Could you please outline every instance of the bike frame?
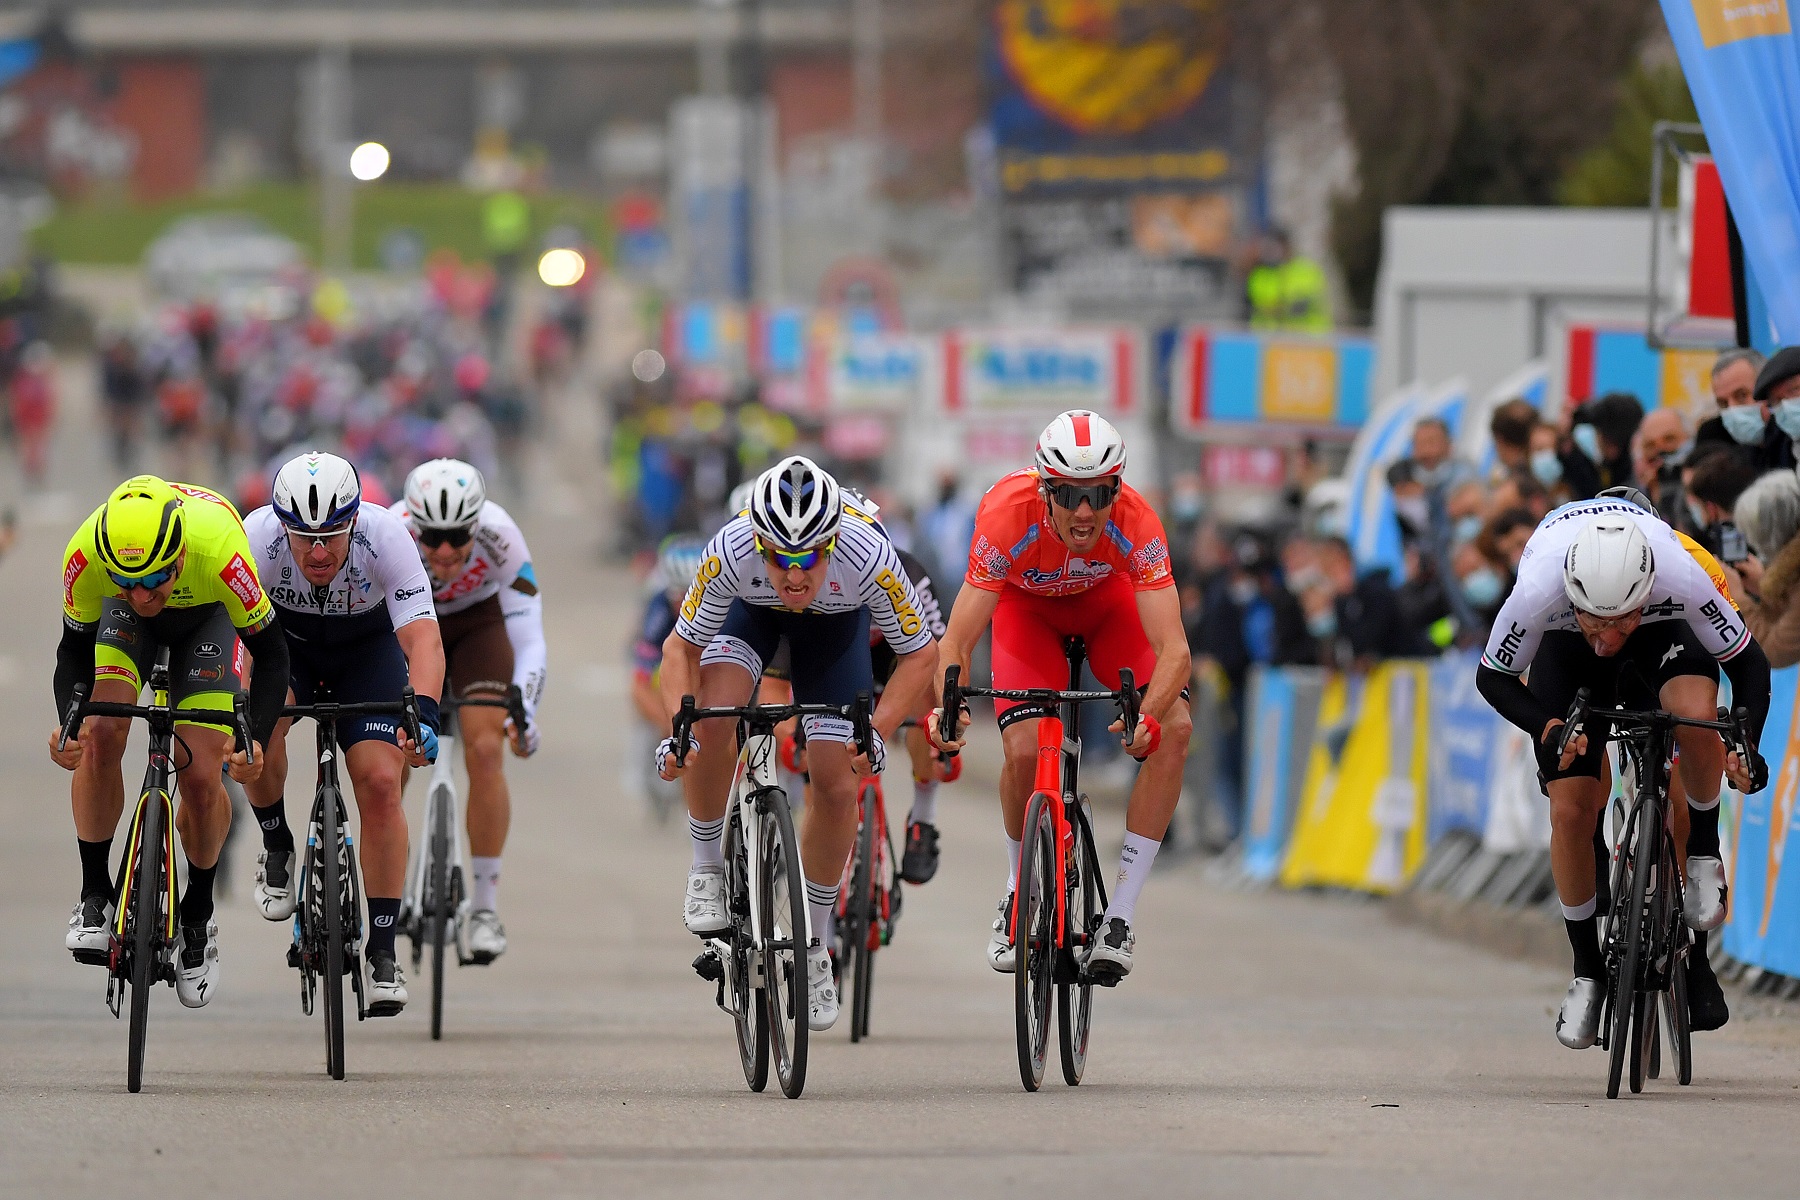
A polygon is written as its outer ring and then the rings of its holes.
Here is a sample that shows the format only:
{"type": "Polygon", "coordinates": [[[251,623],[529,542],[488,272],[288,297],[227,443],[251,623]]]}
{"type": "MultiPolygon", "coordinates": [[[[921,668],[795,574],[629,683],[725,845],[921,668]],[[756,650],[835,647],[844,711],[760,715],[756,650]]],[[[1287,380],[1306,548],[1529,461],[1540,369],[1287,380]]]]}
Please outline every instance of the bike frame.
{"type": "MultiPolygon", "coordinates": [[[[762,824],[770,818],[767,795],[780,788],[776,771],[776,739],[771,728],[760,728],[760,721],[748,731],[739,755],[727,809],[727,819],[738,825],[740,845],[753,848],[762,845],[762,824]]],[[[766,868],[757,852],[745,854],[746,874],[744,885],[749,904],[750,954],[748,958],[749,979],[746,994],[753,997],[756,990],[763,987],[763,954],[767,949],[768,916],[763,911],[759,898],[766,868]]],[[[727,976],[724,994],[735,999],[731,946],[723,939],[708,939],[725,965],[727,976]]],[[[813,935],[808,911],[804,940],[809,942],[813,935]]],[[[789,881],[789,887],[804,886],[803,881],[789,881]]],[[[796,957],[804,955],[804,946],[795,948],[796,957]]],[[[743,1016],[732,1009],[733,1016],[743,1016]]]]}
{"type": "MultiPolygon", "coordinates": [[[[297,883],[297,903],[293,923],[295,947],[307,947],[307,914],[314,889],[323,885],[313,877],[312,867],[315,855],[328,852],[322,844],[323,806],[329,801],[337,805],[337,822],[344,853],[340,866],[350,903],[341,915],[349,935],[346,951],[360,966],[362,959],[361,889],[356,868],[355,839],[350,830],[337,765],[343,753],[336,740],[337,706],[326,703],[312,706],[316,735],[317,784],[306,835],[307,853],[302,862],[297,883]]],[[[367,1018],[359,975],[353,987],[359,1021],[367,1018]]],[[[322,960],[314,969],[322,975],[327,971],[322,960]]],[[[314,941],[325,937],[327,931],[317,931],[314,941]]]]}
{"type": "MultiPolygon", "coordinates": [[[[447,706],[438,735],[439,755],[432,768],[427,789],[418,849],[409,866],[402,907],[410,922],[420,920],[425,895],[426,875],[431,849],[431,835],[439,812],[447,808],[447,827],[450,831],[446,879],[453,881],[462,879],[464,867],[459,796],[455,783],[454,755],[458,739],[454,706],[447,706]]],[[[462,953],[460,936],[461,904],[448,916],[452,931],[449,935],[456,945],[459,966],[470,962],[462,953]]]]}

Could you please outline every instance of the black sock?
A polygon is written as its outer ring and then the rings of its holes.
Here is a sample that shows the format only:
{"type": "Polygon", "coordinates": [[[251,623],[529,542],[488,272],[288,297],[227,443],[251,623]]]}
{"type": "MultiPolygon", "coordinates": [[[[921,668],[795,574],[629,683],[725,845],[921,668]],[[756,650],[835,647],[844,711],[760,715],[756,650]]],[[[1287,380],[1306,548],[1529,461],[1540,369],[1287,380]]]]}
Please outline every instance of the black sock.
{"type": "Polygon", "coordinates": [[[113,838],[97,841],[77,840],[82,870],[82,884],[81,895],[83,899],[96,896],[110,897],[115,889],[110,870],[110,850],[113,838]]]}
{"type": "Polygon", "coordinates": [[[265,851],[292,852],[296,846],[285,813],[284,798],[278,798],[274,803],[266,807],[250,806],[262,832],[263,843],[265,851]]]}
{"type": "Polygon", "coordinates": [[[1580,978],[1603,979],[1605,974],[1604,959],[1599,948],[1597,932],[1597,916],[1592,915],[1579,920],[1565,918],[1565,925],[1574,954],[1574,974],[1580,978]]]}
{"type": "Polygon", "coordinates": [[[367,901],[370,921],[370,930],[367,944],[370,955],[381,954],[390,957],[394,957],[397,918],[401,905],[400,898],[383,898],[369,897],[367,901]]]}
{"type": "Polygon", "coordinates": [[[187,885],[181,898],[179,919],[182,926],[190,928],[204,926],[212,915],[214,910],[213,889],[217,866],[205,868],[198,867],[189,860],[187,885]]]}
{"type": "Polygon", "coordinates": [[[1686,849],[1689,856],[1719,857],[1721,852],[1718,824],[1719,820],[1719,808],[1717,804],[1706,810],[1696,808],[1690,804],[1688,812],[1690,825],[1686,849]]]}
{"type": "Polygon", "coordinates": [[[1692,944],[1687,958],[1688,970],[1693,971],[1702,971],[1708,974],[1713,973],[1707,951],[1708,931],[1694,931],[1692,935],[1692,944]]]}

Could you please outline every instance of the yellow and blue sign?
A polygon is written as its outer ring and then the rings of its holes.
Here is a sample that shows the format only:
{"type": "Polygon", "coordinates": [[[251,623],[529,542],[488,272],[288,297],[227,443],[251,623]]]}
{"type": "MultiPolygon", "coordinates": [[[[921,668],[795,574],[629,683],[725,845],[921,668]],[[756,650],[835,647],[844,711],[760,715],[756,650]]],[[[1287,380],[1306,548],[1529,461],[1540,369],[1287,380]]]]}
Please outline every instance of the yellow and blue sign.
{"type": "Polygon", "coordinates": [[[1177,427],[1194,434],[1217,431],[1218,426],[1270,423],[1349,432],[1362,426],[1368,417],[1374,347],[1366,339],[1351,337],[1318,338],[1220,331],[1201,327],[1184,330],[1178,342],[1171,377],[1174,393],[1171,411],[1177,427]]]}
{"type": "Polygon", "coordinates": [[[1796,697],[1800,690],[1800,667],[1785,667],[1772,673],[1771,706],[1759,749],[1773,771],[1770,785],[1757,794],[1741,797],[1731,844],[1729,919],[1723,931],[1723,948],[1734,958],[1782,974],[1800,977],[1800,802],[1800,721],[1796,721],[1796,697]]]}

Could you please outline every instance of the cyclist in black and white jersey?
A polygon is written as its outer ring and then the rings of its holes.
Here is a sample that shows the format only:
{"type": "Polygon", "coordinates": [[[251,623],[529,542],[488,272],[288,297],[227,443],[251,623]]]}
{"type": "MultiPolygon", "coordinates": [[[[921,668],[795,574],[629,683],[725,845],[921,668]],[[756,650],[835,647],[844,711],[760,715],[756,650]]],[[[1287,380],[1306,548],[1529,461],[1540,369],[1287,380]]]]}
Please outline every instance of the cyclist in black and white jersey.
{"type": "MultiPolygon", "coordinates": [[[[900,660],[874,714],[874,752],[866,758],[854,751],[850,721],[817,715],[804,720],[813,793],[800,834],[812,936],[808,952],[809,1026],[826,1030],[836,1021],[838,1000],[826,941],[842,872],[856,834],[856,778],[883,769],[886,740],[919,709],[932,682],[934,640],[921,611],[921,602],[884,530],[817,465],[798,455],[782,461],[758,478],[748,510],[732,518],[709,543],[664,648],[660,691],[671,714],[690,693],[702,707],[745,705],[784,636],[790,645],[793,694],[799,703],[847,705],[874,687],[869,641],[871,623],[900,660]]],[[[699,723],[684,779],[694,849],[683,915],[688,930],[703,937],[717,936],[730,926],[724,900],[721,838],[737,750],[729,721],[699,723]]],[[[665,780],[679,775],[672,738],[657,747],[657,769],[665,780]]]]}
{"type": "Polygon", "coordinates": [[[1500,714],[1530,735],[1551,805],[1553,871],[1574,956],[1574,975],[1557,1020],[1558,1040],[1577,1050],[1595,1043],[1604,1000],[1604,959],[1598,940],[1599,887],[1605,882],[1595,828],[1609,793],[1602,738],[1580,735],[1558,756],[1559,730],[1579,688],[1589,688],[1593,707],[1661,708],[1688,718],[1715,720],[1720,667],[1731,680],[1733,703],[1749,710],[1750,762],[1727,752],[1715,731],[1691,728],[1678,730],[1678,770],[1687,795],[1685,918],[1696,932],[1696,951],[1688,956],[1688,990],[1693,1029],[1715,1029],[1729,1018],[1722,992],[1707,962],[1704,935],[1724,922],[1727,898],[1718,837],[1718,799],[1723,775],[1747,793],[1767,783],[1767,768],[1755,748],[1770,704],[1770,663],[1728,600],[1661,518],[1623,499],[1603,498],[1565,506],[1546,517],[1526,546],[1514,590],[1498,614],[1476,677],[1480,691],[1500,714]]]}
{"type": "MultiPolygon", "coordinates": [[[[322,686],[340,703],[394,702],[410,682],[419,702],[422,745],[414,746],[396,716],[342,717],[336,731],[359,814],[369,921],[370,1014],[395,1015],[407,1004],[405,981],[395,958],[394,939],[406,864],[408,836],[401,800],[404,767],[433,762],[445,658],[429,582],[404,524],[379,504],[363,503],[356,468],[335,454],[307,453],[284,464],[274,483],[273,502],[244,518],[262,587],[280,612],[290,651],[290,702],[311,703],[322,686]]],[[[284,720],[269,743],[263,775],[245,787],[264,836],[255,892],[258,907],[268,921],[285,921],[295,912],[294,841],[282,804],[287,765],[285,734],[292,721],[284,720]]]]}

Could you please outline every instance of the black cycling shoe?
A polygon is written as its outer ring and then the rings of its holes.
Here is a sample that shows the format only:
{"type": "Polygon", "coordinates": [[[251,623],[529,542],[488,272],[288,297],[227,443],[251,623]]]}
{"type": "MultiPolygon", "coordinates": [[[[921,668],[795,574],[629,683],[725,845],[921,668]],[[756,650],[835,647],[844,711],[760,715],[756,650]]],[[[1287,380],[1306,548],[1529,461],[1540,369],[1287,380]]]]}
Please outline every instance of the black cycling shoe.
{"type": "Polygon", "coordinates": [[[1702,955],[1690,955],[1687,965],[1687,991],[1690,1025],[1691,1030],[1697,1032],[1711,1031],[1722,1027],[1729,1021],[1729,1010],[1722,988],[1706,958],[1702,955]]]}
{"type": "Polygon", "coordinates": [[[940,859],[939,835],[935,825],[922,822],[913,822],[908,825],[906,843],[899,874],[902,880],[915,884],[923,884],[931,880],[937,871],[940,859]]]}

